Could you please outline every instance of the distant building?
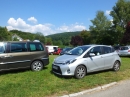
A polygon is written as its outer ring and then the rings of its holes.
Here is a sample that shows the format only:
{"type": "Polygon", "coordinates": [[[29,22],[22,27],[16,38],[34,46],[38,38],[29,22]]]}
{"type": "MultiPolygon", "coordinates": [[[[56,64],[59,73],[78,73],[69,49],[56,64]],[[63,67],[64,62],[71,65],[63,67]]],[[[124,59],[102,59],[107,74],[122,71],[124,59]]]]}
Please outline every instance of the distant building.
{"type": "Polygon", "coordinates": [[[14,38],[18,39],[19,41],[23,41],[23,39],[17,35],[15,33],[12,37],[12,41],[14,41],[14,38]]]}

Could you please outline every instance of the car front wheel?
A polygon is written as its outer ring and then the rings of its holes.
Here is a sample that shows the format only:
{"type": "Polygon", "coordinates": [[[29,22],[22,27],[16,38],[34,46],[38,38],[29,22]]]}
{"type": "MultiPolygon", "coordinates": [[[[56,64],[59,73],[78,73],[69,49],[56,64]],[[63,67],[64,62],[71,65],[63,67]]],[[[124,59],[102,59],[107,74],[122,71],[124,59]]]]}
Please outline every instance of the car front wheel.
{"type": "Polygon", "coordinates": [[[118,71],[120,68],[120,62],[119,61],[115,61],[114,65],[113,66],[113,71],[118,71]]]}
{"type": "Polygon", "coordinates": [[[85,67],[81,65],[82,66],[78,66],[75,71],[75,76],[78,80],[79,79],[83,78],[86,74],[86,68],[85,67]]]}
{"type": "Polygon", "coordinates": [[[37,60],[38,61],[34,61],[31,65],[32,72],[33,71],[39,71],[43,69],[43,63],[42,62],[37,60]]]}

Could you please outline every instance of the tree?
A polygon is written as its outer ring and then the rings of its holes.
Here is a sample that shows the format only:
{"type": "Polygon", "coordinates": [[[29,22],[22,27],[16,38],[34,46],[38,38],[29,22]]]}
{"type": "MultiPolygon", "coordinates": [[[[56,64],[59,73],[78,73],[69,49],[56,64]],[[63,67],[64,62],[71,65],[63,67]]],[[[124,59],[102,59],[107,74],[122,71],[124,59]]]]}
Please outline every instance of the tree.
{"type": "Polygon", "coordinates": [[[11,33],[9,33],[6,27],[0,27],[0,41],[7,41],[11,40],[11,33]]]}
{"type": "Polygon", "coordinates": [[[47,38],[46,36],[45,40],[45,44],[48,45],[52,45],[53,43],[52,44],[52,39],[51,38],[47,38]]]}
{"type": "Polygon", "coordinates": [[[58,45],[59,46],[63,45],[62,41],[60,40],[56,41],[53,41],[53,45],[58,45]]]}
{"type": "Polygon", "coordinates": [[[77,35],[78,36],[72,36],[70,44],[74,46],[83,45],[83,41],[82,37],[77,35]]]}
{"type": "Polygon", "coordinates": [[[130,22],[130,1],[126,0],[118,0],[118,1],[114,7],[113,8],[113,9],[110,14],[113,18],[113,31],[115,31],[117,37],[116,37],[118,41],[118,43],[121,39],[123,35],[123,34],[125,31],[126,24],[127,24],[129,20],[130,22]]]}
{"type": "Polygon", "coordinates": [[[39,40],[41,42],[45,43],[45,39],[44,35],[40,32],[37,32],[35,36],[35,40],[39,40]]]}
{"type": "Polygon", "coordinates": [[[35,35],[37,35],[29,32],[25,32],[17,30],[10,30],[9,33],[11,33],[13,36],[15,34],[21,37],[22,39],[27,40],[29,39],[31,41],[35,40],[35,35]]]}
{"type": "Polygon", "coordinates": [[[90,36],[90,32],[86,30],[82,30],[84,31],[81,31],[80,36],[81,36],[83,40],[83,44],[90,44],[91,41],[90,36]]]}
{"type": "Polygon", "coordinates": [[[99,44],[106,44],[104,40],[107,39],[107,40],[111,37],[107,37],[112,35],[111,34],[107,32],[111,31],[110,30],[111,25],[111,21],[106,18],[108,17],[105,16],[103,11],[98,11],[95,18],[92,20],[91,21],[93,25],[89,27],[91,28],[89,28],[90,30],[92,39],[93,39],[92,43],[96,44],[94,43],[99,44]]]}
{"type": "Polygon", "coordinates": [[[123,37],[121,41],[121,44],[127,45],[125,44],[130,44],[130,21],[127,23],[126,30],[123,37]]]}

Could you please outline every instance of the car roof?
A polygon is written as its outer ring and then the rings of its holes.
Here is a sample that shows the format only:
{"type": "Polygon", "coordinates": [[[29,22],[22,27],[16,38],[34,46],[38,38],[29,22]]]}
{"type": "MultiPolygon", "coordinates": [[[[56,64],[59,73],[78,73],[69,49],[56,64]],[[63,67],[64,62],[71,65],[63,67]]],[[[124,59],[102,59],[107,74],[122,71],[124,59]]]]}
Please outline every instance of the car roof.
{"type": "Polygon", "coordinates": [[[93,44],[91,45],[81,45],[84,46],[88,46],[92,47],[93,45],[93,47],[98,46],[102,46],[113,47],[110,45],[103,45],[97,44],[93,44]]]}
{"type": "Polygon", "coordinates": [[[15,42],[20,43],[42,43],[40,42],[28,41],[1,41],[0,43],[17,43],[15,42]]]}

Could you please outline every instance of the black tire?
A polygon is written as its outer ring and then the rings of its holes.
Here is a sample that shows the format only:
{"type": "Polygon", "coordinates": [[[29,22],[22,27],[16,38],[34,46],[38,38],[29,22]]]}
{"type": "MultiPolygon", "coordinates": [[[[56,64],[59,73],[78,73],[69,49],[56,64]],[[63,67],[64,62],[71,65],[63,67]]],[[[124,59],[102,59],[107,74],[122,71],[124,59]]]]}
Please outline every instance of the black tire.
{"type": "Polygon", "coordinates": [[[119,71],[120,67],[120,62],[119,61],[115,61],[114,65],[113,66],[113,71],[119,71]]]}
{"type": "Polygon", "coordinates": [[[41,71],[43,68],[43,63],[41,61],[38,60],[34,61],[31,65],[31,70],[34,71],[41,71]]]}
{"type": "Polygon", "coordinates": [[[84,77],[85,75],[86,77],[86,68],[83,66],[81,65],[77,67],[75,71],[75,77],[78,79],[80,79],[84,77]]]}

